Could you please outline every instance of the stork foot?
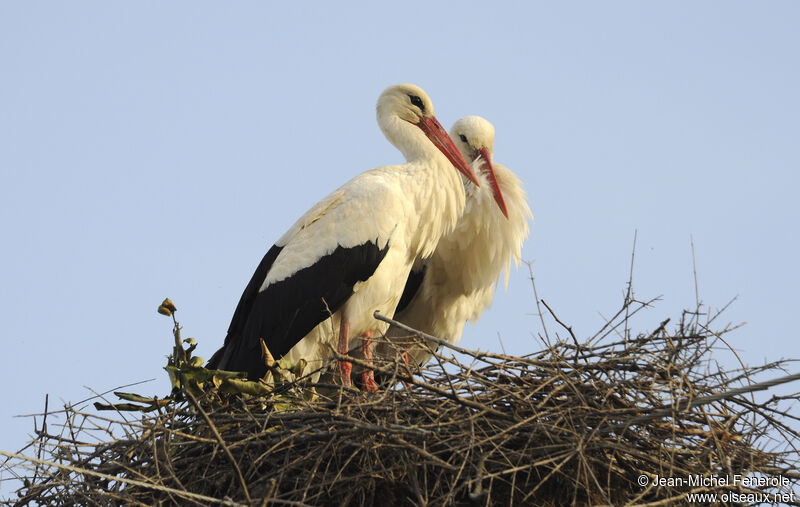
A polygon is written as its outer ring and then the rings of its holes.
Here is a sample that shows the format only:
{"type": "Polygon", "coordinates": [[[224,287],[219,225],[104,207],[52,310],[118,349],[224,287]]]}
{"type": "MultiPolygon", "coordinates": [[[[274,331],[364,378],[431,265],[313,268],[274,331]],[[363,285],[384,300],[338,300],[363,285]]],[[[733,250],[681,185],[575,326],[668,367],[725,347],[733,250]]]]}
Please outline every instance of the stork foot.
{"type": "MultiPolygon", "coordinates": [[[[362,335],[362,353],[369,366],[373,365],[372,359],[373,357],[373,353],[372,334],[370,330],[362,335]]],[[[374,378],[374,370],[368,369],[363,372],[362,377],[363,385],[365,390],[371,392],[375,392],[379,390],[374,378]]]]}
{"type": "MultiPolygon", "coordinates": [[[[409,362],[409,357],[406,346],[404,346],[404,351],[402,355],[406,370],[409,377],[409,379],[412,375],[412,374],[409,362]]],[[[409,382],[404,380],[403,383],[404,385],[407,389],[411,387],[411,383],[409,382]]]]}
{"type": "Polygon", "coordinates": [[[362,375],[362,379],[363,385],[365,390],[369,392],[376,392],[380,390],[374,378],[374,372],[371,370],[368,371],[365,371],[362,375]]]}

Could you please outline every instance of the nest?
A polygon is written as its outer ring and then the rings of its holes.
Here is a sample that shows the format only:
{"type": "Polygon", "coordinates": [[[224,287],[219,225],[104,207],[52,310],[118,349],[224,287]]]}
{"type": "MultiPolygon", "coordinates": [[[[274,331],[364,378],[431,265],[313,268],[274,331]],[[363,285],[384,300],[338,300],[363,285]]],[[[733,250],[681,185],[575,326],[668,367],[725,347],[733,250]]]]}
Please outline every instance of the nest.
{"type": "Polygon", "coordinates": [[[115,409],[111,417],[75,405],[40,417],[33,446],[37,457],[14,454],[7,466],[25,482],[11,505],[147,505],[172,504],[217,505],[549,505],[624,504],[669,505],[676,503],[725,504],[799,501],[796,417],[785,407],[800,398],[798,394],[770,397],[758,403],[753,392],[800,377],[785,375],[784,363],[724,370],[711,357],[732,327],[712,332],[710,317],[687,311],[671,330],[666,321],[654,331],[632,336],[628,318],[647,304],[627,300],[624,308],[595,335],[580,344],[566,325],[563,339],[542,335],[542,351],[520,357],[444,346],[429,364],[410,376],[400,357],[373,365],[388,387],[375,394],[324,384],[310,384],[302,375],[275,375],[283,380],[261,385],[261,395],[233,388],[240,379],[202,369],[179,340],[180,326],[175,325],[177,347],[170,361],[176,389],[164,400],[120,393],[129,402],[97,406],[115,409]],[[134,418],[123,410],[142,410],[134,418]]]}

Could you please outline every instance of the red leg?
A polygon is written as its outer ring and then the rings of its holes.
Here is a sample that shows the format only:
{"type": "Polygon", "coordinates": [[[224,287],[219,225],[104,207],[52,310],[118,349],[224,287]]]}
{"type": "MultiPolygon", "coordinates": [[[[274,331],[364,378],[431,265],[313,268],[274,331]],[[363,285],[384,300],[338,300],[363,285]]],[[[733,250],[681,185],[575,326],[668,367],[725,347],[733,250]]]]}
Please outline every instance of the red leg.
{"type": "MultiPolygon", "coordinates": [[[[366,361],[371,367],[373,355],[372,335],[371,331],[367,331],[362,336],[362,352],[366,361]]],[[[362,375],[363,383],[365,390],[375,392],[373,391],[378,391],[378,387],[374,379],[374,372],[371,370],[365,370],[362,375]]]]}
{"type": "MultiPolygon", "coordinates": [[[[349,342],[348,338],[349,332],[349,322],[342,316],[339,333],[338,352],[343,355],[347,355],[349,350],[348,349],[349,342]]],[[[339,362],[339,369],[341,382],[343,386],[350,387],[352,386],[351,377],[352,364],[348,361],[343,360],[339,362]]]]}
{"type": "MultiPolygon", "coordinates": [[[[412,374],[409,362],[408,345],[404,343],[403,347],[403,353],[402,355],[407,372],[410,378],[412,374]]],[[[406,388],[410,388],[411,384],[404,380],[404,384],[406,388]]]]}

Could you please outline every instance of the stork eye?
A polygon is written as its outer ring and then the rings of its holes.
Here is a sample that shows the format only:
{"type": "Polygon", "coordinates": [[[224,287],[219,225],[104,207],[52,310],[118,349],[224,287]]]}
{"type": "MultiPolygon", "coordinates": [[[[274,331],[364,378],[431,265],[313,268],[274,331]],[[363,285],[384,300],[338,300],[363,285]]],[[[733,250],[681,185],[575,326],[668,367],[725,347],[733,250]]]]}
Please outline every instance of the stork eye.
{"type": "Polygon", "coordinates": [[[468,142],[466,136],[464,134],[460,134],[459,138],[460,136],[461,141],[468,144],[468,142]]]}
{"type": "Polygon", "coordinates": [[[409,95],[410,100],[412,104],[412,105],[417,106],[424,114],[425,110],[425,107],[420,97],[415,95],[409,95]]]}

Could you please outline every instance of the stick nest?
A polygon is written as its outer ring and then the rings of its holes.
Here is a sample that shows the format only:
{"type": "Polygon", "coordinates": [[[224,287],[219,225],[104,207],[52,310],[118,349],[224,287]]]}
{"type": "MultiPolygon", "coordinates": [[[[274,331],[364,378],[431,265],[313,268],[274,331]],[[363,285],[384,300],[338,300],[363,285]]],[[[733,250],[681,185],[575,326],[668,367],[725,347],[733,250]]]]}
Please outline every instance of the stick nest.
{"type": "Polygon", "coordinates": [[[697,503],[726,504],[750,503],[755,497],[733,495],[780,494],[787,504],[798,501],[797,417],[787,409],[800,395],[761,395],[758,402],[753,392],[786,380],[783,362],[724,370],[711,357],[730,327],[715,332],[694,313],[686,312],[672,331],[665,322],[654,331],[632,336],[627,323],[636,303],[627,300],[625,307],[593,337],[581,343],[566,334],[567,340],[544,338],[542,351],[521,357],[444,347],[427,366],[409,376],[401,358],[374,364],[386,387],[376,395],[306,381],[301,377],[261,385],[266,394],[237,393],[221,376],[203,369],[179,341],[180,326],[175,325],[177,347],[170,359],[175,389],[166,400],[120,395],[140,405],[110,403],[97,408],[115,408],[110,417],[81,406],[66,406],[63,411],[40,414],[31,456],[14,455],[5,466],[25,482],[10,505],[147,505],[174,504],[217,505],[538,505],[635,504],[668,505],[690,501],[693,493],[715,493],[720,496],[697,503]],[[657,478],[673,482],[654,485],[657,478]]]}

